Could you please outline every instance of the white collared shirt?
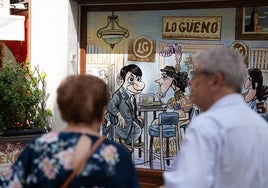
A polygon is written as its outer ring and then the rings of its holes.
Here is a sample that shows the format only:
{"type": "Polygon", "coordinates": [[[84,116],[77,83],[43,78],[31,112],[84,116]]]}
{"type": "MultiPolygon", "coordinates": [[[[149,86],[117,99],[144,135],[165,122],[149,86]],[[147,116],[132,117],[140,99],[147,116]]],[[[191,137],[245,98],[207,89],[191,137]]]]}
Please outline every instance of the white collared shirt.
{"type": "Polygon", "coordinates": [[[253,111],[245,104],[241,95],[237,94],[232,94],[222,98],[218,101],[206,111],[197,116],[190,124],[186,132],[182,147],[176,161],[174,171],[168,171],[164,172],[165,188],[268,188],[268,124],[257,114],[253,111]]]}

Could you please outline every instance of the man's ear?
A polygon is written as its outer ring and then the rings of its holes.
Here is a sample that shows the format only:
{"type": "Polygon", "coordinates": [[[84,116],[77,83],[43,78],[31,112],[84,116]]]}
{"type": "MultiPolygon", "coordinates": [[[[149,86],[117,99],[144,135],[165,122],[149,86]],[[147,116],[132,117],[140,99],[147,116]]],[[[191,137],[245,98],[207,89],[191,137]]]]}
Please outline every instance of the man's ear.
{"type": "Polygon", "coordinates": [[[212,85],[211,89],[215,90],[219,90],[218,89],[223,87],[225,83],[224,80],[223,75],[219,73],[217,73],[212,75],[211,74],[210,80],[211,78],[211,85],[212,83],[211,87],[212,85]]]}
{"type": "Polygon", "coordinates": [[[216,74],[212,74],[210,77],[210,79],[214,80],[213,81],[213,84],[223,84],[224,83],[224,79],[222,74],[220,73],[214,73],[216,74]]]}
{"type": "Polygon", "coordinates": [[[124,82],[123,78],[119,73],[116,77],[116,83],[120,86],[122,86],[124,82]]]}

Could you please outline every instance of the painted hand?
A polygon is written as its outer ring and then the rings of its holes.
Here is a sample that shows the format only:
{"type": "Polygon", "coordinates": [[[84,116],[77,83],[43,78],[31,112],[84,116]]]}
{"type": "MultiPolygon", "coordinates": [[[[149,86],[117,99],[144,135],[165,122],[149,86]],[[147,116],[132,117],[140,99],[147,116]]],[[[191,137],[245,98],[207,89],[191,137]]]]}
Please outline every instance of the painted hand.
{"type": "Polygon", "coordinates": [[[120,125],[123,129],[126,125],[125,121],[121,114],[120,113],[118,116],[119,123],[119,127],[120,125]]]}

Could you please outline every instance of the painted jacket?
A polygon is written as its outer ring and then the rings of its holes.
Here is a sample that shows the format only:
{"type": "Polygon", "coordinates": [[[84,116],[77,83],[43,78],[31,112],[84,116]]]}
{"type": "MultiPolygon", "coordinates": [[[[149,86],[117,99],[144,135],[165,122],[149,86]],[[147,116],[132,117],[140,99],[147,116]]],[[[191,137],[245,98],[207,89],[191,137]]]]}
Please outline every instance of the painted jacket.
{"type": "MultiPolygon", "coordinates": [[[[137,108],[135,99],[133,96],[133,101],[131,101],[131,99],[123,87],[121,87],[121,88],[114,92],[111,99],[110,100],[107,107],[108,112],[117,117],[117,114],[120,113],[124,119],[126,124],[126,127],[122,127],[118,126],[116,130],[117,135],[121,138],[127,139],[133,126],[139,127],[140,125],[142,128],[141,122],[138,122],[137,117],[137,108]],[[139,126],[137,126],[134,123],[135,120],[139,126]]],[[[137,132],[141,133],[141,129],[137,132]]]]}

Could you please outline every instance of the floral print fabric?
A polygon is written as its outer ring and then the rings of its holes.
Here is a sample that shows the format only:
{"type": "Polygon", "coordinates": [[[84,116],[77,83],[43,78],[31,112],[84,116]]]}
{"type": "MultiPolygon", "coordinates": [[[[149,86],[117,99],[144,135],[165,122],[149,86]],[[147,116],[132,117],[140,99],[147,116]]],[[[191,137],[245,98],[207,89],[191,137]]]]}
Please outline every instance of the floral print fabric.
{"type": "MultiPolygon", "coordinates": [[[[12,166],[4,175],[0,177],[0,187],[46,187],[60,187],[74,169],[71,164],[74,154],[76,145],[81,135],[80,133],[56,132],[50,132],[32,140],[25,148],[17,160],[12,166]]],[[[80,174],[74,178],[69,187],[99,187],[134,188],[139,187],[136,172],[128,152],[124,147],[111,141],[106,139],[93,154],[84,167],[80,174]]],[[[94,142],[99,138],[95,136],[87,135],[94,142]]]]}

